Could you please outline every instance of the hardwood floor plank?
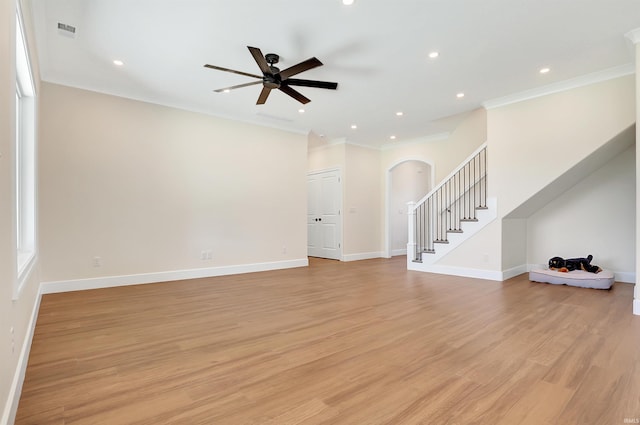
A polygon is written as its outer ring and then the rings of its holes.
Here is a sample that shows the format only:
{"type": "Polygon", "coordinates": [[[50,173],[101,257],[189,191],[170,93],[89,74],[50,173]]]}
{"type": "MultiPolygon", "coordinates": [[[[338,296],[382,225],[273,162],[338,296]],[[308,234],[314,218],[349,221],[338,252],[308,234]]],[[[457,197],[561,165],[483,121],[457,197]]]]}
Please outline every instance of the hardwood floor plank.
{"type": "Polygon", "coordinates": [[[344,263],[310,258],[310,267],[250,274],[45,295],[41,304],[16,421],[16,425],[122,424],[223,425],[479,424],[496,425],[621,424],[625,418],[640,418],[640,318],[630,315],[634,286],[616,283],[610,292],[528,282],[526,273],[503,283],[407,271],[404,257],[344,263]]]}
{"type": "Polygon", "coordinates": [[[513,424],[524,425],[534,425],[558,423],[556,419],[565,407],[569,400],[573,397],[575,390],[567,389],[561,385],[553,384],[539,380],[532,385],[525,393],[511,408],[497,425],[509,425],[513,424]]]}

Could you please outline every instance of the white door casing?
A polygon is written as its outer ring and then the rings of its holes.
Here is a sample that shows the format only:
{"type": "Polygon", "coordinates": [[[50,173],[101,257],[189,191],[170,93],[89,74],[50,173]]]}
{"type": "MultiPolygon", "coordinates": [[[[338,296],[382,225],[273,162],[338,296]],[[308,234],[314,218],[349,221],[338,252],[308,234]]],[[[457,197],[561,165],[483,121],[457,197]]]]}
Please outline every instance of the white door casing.
{"type": "Polygon", "coordinates": [[[308,209],[307,216],[308,238],[308,256],[342,260],[342,190],[340,170],[329,170],[327,171],[308,173],[308,209]]]}

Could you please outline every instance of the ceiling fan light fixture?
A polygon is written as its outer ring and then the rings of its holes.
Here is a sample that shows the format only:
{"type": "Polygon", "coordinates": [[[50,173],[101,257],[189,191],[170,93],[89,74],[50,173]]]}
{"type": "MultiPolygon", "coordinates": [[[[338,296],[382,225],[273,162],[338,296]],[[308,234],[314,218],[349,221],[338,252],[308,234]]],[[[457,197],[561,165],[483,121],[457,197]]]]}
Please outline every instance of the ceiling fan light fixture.
{"type": "Polygon", "coordinates": [[[342,0],[343,5],[350,6],[348,5],[353,5],[355,0],[342,0]]]}
{"type": "Polygon", "coordinates": [[[273,65],[279,61],[279,55],[271,53],[263,55],[262,51],[256,47],[247,46],[248,49],[261,71],[262,75],[245,72],[209,64],[205,64],[204,67],[216,70],[228,72],[250,77],[256,79],[254,81],[214,90],[218,93],[254,85],[262,84],[262,89],[256,103],[258,105],[264,104],[272,91],[276,89],[291,97],[301,103],[306,104],[312,101],[291,86],[298,86],[336,90],[339,83],[293,78],[289,78],[303,72],[323,65],[321,61],[314,57],[308,59],[281,71],[281,70],[273,65]]]}

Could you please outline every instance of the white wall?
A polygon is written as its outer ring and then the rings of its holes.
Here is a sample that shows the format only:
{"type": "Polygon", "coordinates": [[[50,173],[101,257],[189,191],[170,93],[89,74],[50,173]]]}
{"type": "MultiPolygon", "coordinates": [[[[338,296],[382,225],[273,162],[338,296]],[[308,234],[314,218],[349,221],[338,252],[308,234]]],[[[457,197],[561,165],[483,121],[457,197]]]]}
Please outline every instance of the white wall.
{"type": "Polygon", "coordinates": [[[344,169],[345,165],[346,146],[344,142],[339,143],[326,144],[311,148],[309,148],[308,155],[308,172],[314,172],[331,169],[344,169]]]}
{"type": "Polygon", "coordinates": [[[378,257],[382,255],[381,240],[382,236],[381,227],[382,213],[380,181],[380,150],[368,148],[351,144],[344,140],[339,140],[323,144],[315,143],[314,147],[309,149],[308,158],[308,172],[312,172],[330,169],[341,169],[342,177],[343,209],[342,213],[343,225],[343,260],[348,261],[378,257]]]}
{"type": "Polygon", "coordinates": [[[529,218],[527,225],[527,260],[529,264],[547,264],[549,258],[557,255],[565,258],[585,257],[589,254],[594,255],[593,263],[610,270],[620,273],[634,273],[635,266],[635,146],[632,146],[558,198],[547,205],[529,218]]]}
{"type": "Polygon", "coordinates": [[[448,137],[444,137],[433,140],[425,138],[399,142],[396,146],[388,146],[382,152],[381,163],[384,179],[387,171],[400,162],[408,160],[419,160],[433,165],[434,171],[434,185],[438,184],[463,161],[481,145],[487,140],[487,117],[485,109],[477,109],[469,114],[448,137]]]}
{"type": "Polygon", "coordinates": [[[385,222],[389,200],[385,198],[391,192],[387,184],[387,176],[391,169],[404,161],[414,160],[433,165],[433,170],[425,170],[429,175],[428,185],[432,185],[447,175],[478,147],[486,141],[486,111],[482,108],[467,114],[457,127],[449,136],[435,139],[425,138],[401,142],[394,146],[389,146],[382,150],[368,148],[351,144],[344,140],[325,142],[311,133],[308,137],[309,148],[308,157],[308,172],[337,168],[343,171],[343,236],[343,253],[345,260],[351,260],[383,256],[387,228],[385,222]]]}
{"type": "MultiPolygon", "coordinates": [[[[612,139],[635,122],[634,76],[627,76],[488,110],[488,195],[498,199],[498,224],[488,226],[472,239],[445,257],[441,264],[452,266],[484,269],[499,272],[516,266],[515,258],[527,259],[525,252],[515,253],[515,249],[524,250],[528,247],[512,235],[502,233],[516,230],[518,235],[522,235],[522,224],[510,223],[506,229],[502,225],[502,218],[598,148],[612,139]],[[502,246],[505,240],[510,244],[502,246]]],[[[578,229],[596,226],[608,227],[610,223],[594,223],[578,215],[575,225],[578,229]]],[[[602,211],[610,207],[598,204],[595,208],[602,211]]],[[[612,245],[606,249],[616,249],[612,245]]]]}
{"type": "Polygon", "coordinates": [[[411,160],[399,164],[390,171],[391,186],[389,208],[389,222],[392,254],[400,252],[406,253],[406,249],[408,234],[407,202],[411,201],[416,202],[426,195],[432,187],[431,176],[431,166],[423,162],[411,160]]]}
{"type": "Polygon", "coordinates": [[[347,144],[345,148],[344,195],[344,247],[343,254],[346,260],[377,257],[381,256],[382,246],[382,201],[380,179],[380,154],[379,150],[347,144]]]}
{"type": "Polygon", "coordinates": [[[209,116],[52,84],[43,84],[42,91],[40,169],[41,252],[43,281],[64,281],[105,276],[116,276],[306,259],[306,172],[307,144],[305,136],[216,118],[209,116]],[[211,250],[213,259],[201,261],[201,250],[211,250]],[[94,267],[93,257],[100,257],[102,267],[94,267]]]}
{"type": "MultiPolygon", "coordinates": [[[[28,351],[22,356],[22,350],[29,348],[29,336],[33,324],[31,320],[33,311],[38,299],[39,267],[38,260],[24,284],[23,289],[18,299],[13,300],[13,286],[16,281],[16,247],[15,240],[16,230],[14,209],[16,197],[14,176],[15,104],[15,18],[16,14],[14,1],[0,2],[0,20],[5,24],[0,27],[0,62],[4,64],[0,69],[0,200],[0,287],[0,424],[11,420],[16,408],[19,394],[12,392],[21,388],[20,374],[25,371],[28,351]]],[[[34,46],[29,2],[24,2],[23,12],[37,93],[39,93],[39,81],[37,57],[34,46]]]]}
{"type": "Polygon", "coordinates": [[[635,122],[634,76],[627,76],[493,109],[488,111],[488,134],[489,148],[488,155],[490,178],[489,195],[498,196],[500,214],[505,215],[583,159],[596,149],[613,138],[635,122]]]}
{"type": "MultiPolygon", "coordinates": [[[[464,118],[460,118],[460,124],[446,137],[431,139],[427,137],[420,139],[405,141],[387,147],[381,151],[381,171],[380,176],[386,204],[384,214],[389,215],[390,189],[389,185],[392,180],[388,178],[389,173],[396,165],[409,160],[417,160],[431,165],[431,187],[436,186],[471,154],[487,140],[487,117],[485,109],[477,109],[467,114],[464,118]]],[[[389,248],[392,244],[387,240],[393,233],[390,227],[392,220],[388,217],[387,223],[382,224],[385,233],[383,239],[389,248]]]]}
{"type": "Polygon", "coordinates": [[[527,259],[527,223],[528,219],[503,219],[501,224],[502,230],[501,236],[502,238],[502,254],[498,259],[502,258],[501,270],[508,270],[528,264],[527,259]]]}

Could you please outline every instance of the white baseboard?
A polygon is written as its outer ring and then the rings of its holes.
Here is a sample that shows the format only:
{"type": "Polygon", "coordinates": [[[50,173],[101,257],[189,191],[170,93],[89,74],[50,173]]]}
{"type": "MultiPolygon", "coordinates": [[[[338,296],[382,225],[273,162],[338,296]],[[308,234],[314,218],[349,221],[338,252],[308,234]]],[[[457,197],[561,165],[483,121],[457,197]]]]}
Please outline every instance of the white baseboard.
{"type": "Polygon", "coordinates": [[[474,278],[496,281],[502,281],[502,272],[489,270],[478,269],[439,265],[433,265],[421,263],[415,263],[409,260],[407,262],[409,270],[420,271],[424,272],[474,278]]]}
{"type": "Polygon", "coordinates": [[[619,282],[630,283],[635,283],[636,281],[636,276],[635,272],[616,272],[618,271],[614,272],[615,276],[615,281],[619,282]]]}
{"type": "Polygon", "coordinates": [[[546,269],[548,268],[548,264],[528,264],[527,267],[527,271],[529,271],[541,269],[546,269]]]}
{"type": "Polygon", "coordinates": [[[530,270],[528,266],[527,264],[518,266],[502,271],[502,279],[503,281],[527,272],[530,270]]]}
{"type": "Polygon", "coordinates": [[[382,252],[368,252],[370,253],[365,253],[351,254],[343,255],[343,261],[347,262],[352,261],[356,261],[376,258],[380,258],[384,257],[384,253],[382,252]]]}
{"type": "Polygon", "coordinates": [[[633,314],[636,315],[640,315],[640,299],[635,299],[633,303],[633,314]]]}
{"type": "Polygon", "coordinates": [[[395,249],[391,251],[391,255],[393,256],[397,256],[406,255],[407,251],[407,249],[405,248],[403,249],[395,249]]]}
{"type": "Polygon", "coordinates": [[[159,272],[129,275],[113,276],[62,281],[42,282],[41,287],[41,293],[45,294],[84,290],[123,286],[200,278],[258,272],[308,266],[308,258],[301,259],[273,262],[214,267],[184,270],[159,272]]]}
{"type": "Polygon", "coordinates": [[[29,321],[24,339],[9,392],[2,416],[0,419],[0,425],[10,425],[14,424],[26,371],[33,337],[38,315],[42,295],[41,286],[38,291],[29,321]]]}

